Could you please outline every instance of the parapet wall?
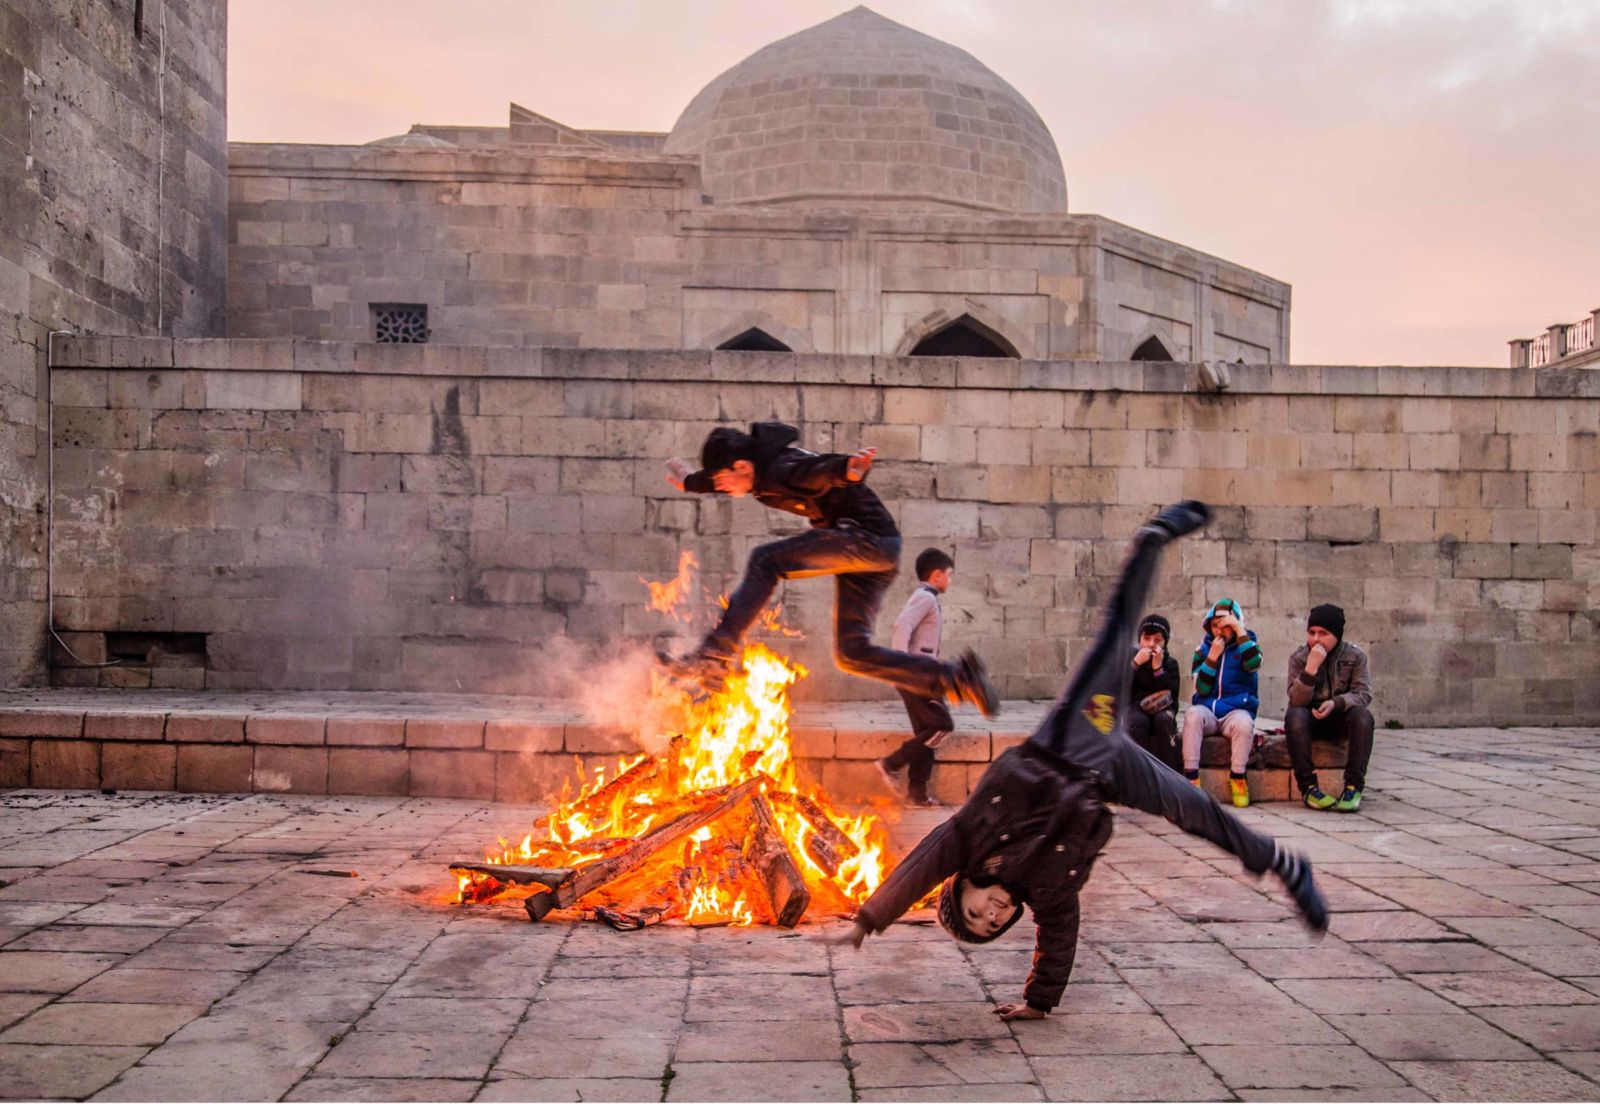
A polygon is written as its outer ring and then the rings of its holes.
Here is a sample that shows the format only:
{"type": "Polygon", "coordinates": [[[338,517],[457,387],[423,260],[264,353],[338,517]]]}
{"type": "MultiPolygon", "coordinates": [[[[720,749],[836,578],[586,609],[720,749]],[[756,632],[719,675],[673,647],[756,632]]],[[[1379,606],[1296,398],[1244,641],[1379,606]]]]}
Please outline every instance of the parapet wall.
{"type": "MultiPolygon", "coordinates": [[[[1196,642],[1200,609],[1218,596],[1238,597],[1264,645],[1263,712],[1282,710],[1285,661],[1311,604],[1333,600],[1349,611],[1349,636],[1372,654],[1380,717],[1408,724],[1588,721],[1600,699],[1593,658],[1600,592],[1600,375],[1487,369],[1236,366],[1229,394],[1196,394],[1193,365],[343,344],[281,340],[86,339],[61,344],[53,381],[56,410],[56,612],[82,658],[149,647],[148,662],[54,672],[58,683],[233,688],[377,689],[552,694],[572,676],[569,642],[648,641],[673,623],[646,610],[642,578],[672,576],[681,550],[696,552],[714,589],[730,584],[752,546],[798,522],[744,502],[679,495],[662,480],[662,460],[694,453],[712,425],[775,417],[799,423],[811,448],[880,448],[873,480],[904,528],[907,560],[928,543],[954,548],[959,574],[947,602],[948,645],[979,648],[1010,697],[1050,697],[1088,641],[1128,535],[1158,502],[1197,496],[1219,507],[1215,525],[1168,556],[1153,604],[1172,618],[1182,652],[1196,642]]],[[[783,604],[805,639],[783,643],[813,669],[802,698],[884,697],[883,687],[838,675],[828,658],[833,588],[823,579],[787,585],[783,604]]],[[[905,573],[880,623],[881,636],[911,581],[905,573]]]]}

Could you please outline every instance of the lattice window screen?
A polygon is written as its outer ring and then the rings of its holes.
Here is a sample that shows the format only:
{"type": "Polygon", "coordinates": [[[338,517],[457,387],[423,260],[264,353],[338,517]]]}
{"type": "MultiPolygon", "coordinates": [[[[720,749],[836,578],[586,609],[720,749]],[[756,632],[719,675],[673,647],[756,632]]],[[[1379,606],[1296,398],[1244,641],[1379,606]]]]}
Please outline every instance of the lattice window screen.
{"type": "Polygon", "coordinates": [[[425,304],[372,304],[373,329],[375,341],[379,343],[425,343],[429,340],[428,309],[425,304]]]}

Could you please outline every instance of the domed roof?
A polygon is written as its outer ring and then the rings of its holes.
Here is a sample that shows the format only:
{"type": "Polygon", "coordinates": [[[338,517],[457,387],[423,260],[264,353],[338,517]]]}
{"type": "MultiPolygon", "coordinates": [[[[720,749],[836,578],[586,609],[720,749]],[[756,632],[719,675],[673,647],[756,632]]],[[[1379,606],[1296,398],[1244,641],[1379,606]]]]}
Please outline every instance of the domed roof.
{"type": "Polygon", "coordinates": [[[709,83],[684,110],[665,142],[664,153],[701,154],[704,190],[719,204],[773,204],[925,211],[960,209],[1029,214],[1066,212],[1066,186],[1060,157],[1047,128],[1029,103],[1003,79],[966,52],[859,7],[765,47],[709,83]]]}
{"type": "Polygon", "coordinates": [[[405,147],[420,148],[457,148],[455,143],[421,132],[414,131],[374,140],[365,144],[369,146],[405,147]]]}

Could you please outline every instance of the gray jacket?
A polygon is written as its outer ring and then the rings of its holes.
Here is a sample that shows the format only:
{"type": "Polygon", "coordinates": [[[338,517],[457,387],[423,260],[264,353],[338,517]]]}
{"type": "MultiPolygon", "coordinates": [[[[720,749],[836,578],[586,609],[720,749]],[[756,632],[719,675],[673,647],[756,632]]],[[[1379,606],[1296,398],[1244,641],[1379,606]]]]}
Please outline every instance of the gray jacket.
{"type": "Polygon", "coordinates": [[[911,594],[903,610],[894,623],[891,647],[897,651],[937,657],[941,646],[942,628],[942,613],[937,592],[925,584],[920,584],[911,594]]]}
{"type": "Polygon", "coordinates": [[[1368,659],[1363,650],[1353,643],[1341,640],[1326,658],[1314,677],[1308,678],[1305,674],[1310,649],[1309,645],[1303,645],[1290,656],[1288,667],[1288,703],[1290,707],[1311,708],[1331,699],[1335,701],[1336,712],[1370,707],[1372,692],[1368,659]]]}

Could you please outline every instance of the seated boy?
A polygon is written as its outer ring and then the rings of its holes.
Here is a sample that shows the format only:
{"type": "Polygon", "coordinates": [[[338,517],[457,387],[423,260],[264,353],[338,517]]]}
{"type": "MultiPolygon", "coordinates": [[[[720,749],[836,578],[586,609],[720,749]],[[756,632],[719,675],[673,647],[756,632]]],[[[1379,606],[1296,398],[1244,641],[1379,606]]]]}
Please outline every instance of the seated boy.
{"type": "Polygon", "coordinates": [[[1334,806],[1339,812],[1354,812],[1360,807],[1367,769],[1373,747],[1375,722],[1370,707],[1372,692],[1367,655],[1357,645],[1344,640],[1345,614],[1341,607],[1325,603],[1310,610],[1307,626],[1307,642],[1290,656],[1288,672],[1288,708],[1285,719],[1286,741],[1297,785],[1307,806],[1321,811],[1334,806]],[[1348,749],[1342,791],[1337,799],[1322,792],[1317,783],[1311,740],[1345,740],[1348,749]]]}
{"type": "Polygon", "coordinates": [[[1192,656],[1194,691],[1183,725],[1183,759],[1185,775],[1198,787],[1201,750],[1204,737],[1220,731],[1231,744],[1230,793],[1235,807],[1248,807],[1247,763],[1254,746],[1254,726],[1259,703],[1257,674],[1263,658],[1255,633],[1244,629],[1242,608],[1235,600],[1224,598],[1213,604],[1203,622],[1205,637],[1192,656]]]}
{"type": "Polygon", "coordinates": [[[1181,753],[1177,740],[1177,714],[1180,679],[1178,661],[1169,653],[1170,622],[1159,614],[1146,615],[1139,627],[1138,648],[1132,659],[1132,678],[1126,718],[1127,733],[1137,744],[1174,771],[1181,771],[1181,753]]]}
{"type": "MultiPolygon", "coordinates": [[[[915,806],[935,806],[941,804],[928,791],[935,760],[934,750],[954,728],[948,706],[941,700],[922,697],[902,688],[898,691],[905,704],[913,736],[877,764],[881,772],[893,788],[895,775],[902,769],[907,771],[908,801],[915,806]]],[[[954,558],[939,548],[929,548],[920,553],[914,565],[920,585],[911,593],[893,628],[891,643],[893,650],[938,658],[942,635],[942,612],[938,598],[948,590],[954,571],[954,558]]]]}
{"type": "Polygon", "coordinates": [[[741,641],[782,579],[835,576],[835,662],[846,673],[883,680],[923,698],[971,702],[990,718],[999,714],[1000,700],[980,659],[969,648],[953,663],[891,650],[872,643],[872,630],[884,595],[897,573],[902,539],[892,516],[866,482],[877,450],[868,447],[853,454],[818,454],[795,446],[799,430],[778,422],[753,423],[750,434],[726,426],[712,430],[704,442],[699,472],[679,457],[667,462],[667,481],[683,491],[755,497],[765,507],[806,517],[811,529],[755,548],[719,622],[690,656],[672,663],[684,673],[711,681],[737,660],[741,641]]]}
{"type": "Polygon", "coordinates": [[[1205,794],[1162,766],[1126,737],[1121,719],[1131,671],[1127,661],[1133,628],[1165,544],[1202,526],[1210,515],[1203,503],[1185,503],[1167,508],[1137,533],[1095,645],[1074,673],[1066,691],[1027,742],[998,756],[961,809],[920,843],[861,907],[852,930],[838,939],[860,947],[867,935],[881,932],[935,887],[940,887],[937,910],[940,923],[956,940],[989,943],[1019,920],[1023,904],[1031,908],[1037,929],[1036,951],[1022,1002],[1002,1004],[995,1011],[1004,1020],[1044,1017],[1060,1002],[1074,962],[1080,918],[1078,894],[1113,828],[1107,801],[1157,814],[1236,855],[1251,873],[1274,872],[1284,883],[1313,932],[1327,929],[1327,911],[1306,860],[1249,828],[1205,794]]]}

